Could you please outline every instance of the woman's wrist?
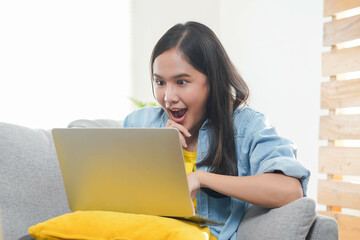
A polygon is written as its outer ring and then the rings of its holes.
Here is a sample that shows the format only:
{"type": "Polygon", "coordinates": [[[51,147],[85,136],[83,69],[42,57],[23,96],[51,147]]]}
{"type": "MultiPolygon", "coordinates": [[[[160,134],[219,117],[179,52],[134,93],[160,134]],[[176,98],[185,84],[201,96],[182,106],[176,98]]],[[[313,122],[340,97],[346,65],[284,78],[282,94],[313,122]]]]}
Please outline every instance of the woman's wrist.
{"type": "Polygon", "coordinates": [[[205,187],[206,187],[205,184],[205,180],[207,172],[200,170],[197,171],[198,180],[200,184],[200,188],[205,187]]]}

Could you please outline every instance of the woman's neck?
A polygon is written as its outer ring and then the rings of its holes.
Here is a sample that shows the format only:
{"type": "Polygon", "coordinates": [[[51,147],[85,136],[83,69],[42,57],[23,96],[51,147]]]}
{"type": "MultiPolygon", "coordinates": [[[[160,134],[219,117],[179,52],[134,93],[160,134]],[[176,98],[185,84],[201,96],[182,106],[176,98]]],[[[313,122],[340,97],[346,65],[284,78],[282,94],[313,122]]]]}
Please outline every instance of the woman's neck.
{"type": "Polygon", "coordinates": [[[192,137],[186,138],[185,137],[186,143],[189,146],[186,149],[187,151],[192,152],[197,152],[198,140],[199,132],[202,125],[205,120],[200,122],[190,130],[189,131],[192,137]]]}

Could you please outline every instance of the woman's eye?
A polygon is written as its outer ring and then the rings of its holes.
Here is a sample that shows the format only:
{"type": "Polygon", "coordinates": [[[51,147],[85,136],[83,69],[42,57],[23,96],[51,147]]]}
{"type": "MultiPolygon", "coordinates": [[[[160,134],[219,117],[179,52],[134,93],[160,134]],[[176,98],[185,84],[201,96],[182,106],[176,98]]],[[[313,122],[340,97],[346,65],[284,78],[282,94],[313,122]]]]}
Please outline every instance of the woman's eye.
{"type": "Polygon", "coordinates": [[[179,85],[184,85],[189,82],[186,81],[184,80],[178,80],[177,83],[179,85]]]}
{"type": "Polygon", "coordinates": [[[160,80],[155,80],[155,84],[161,86],[165,85],[165,82],[160,80]]]}

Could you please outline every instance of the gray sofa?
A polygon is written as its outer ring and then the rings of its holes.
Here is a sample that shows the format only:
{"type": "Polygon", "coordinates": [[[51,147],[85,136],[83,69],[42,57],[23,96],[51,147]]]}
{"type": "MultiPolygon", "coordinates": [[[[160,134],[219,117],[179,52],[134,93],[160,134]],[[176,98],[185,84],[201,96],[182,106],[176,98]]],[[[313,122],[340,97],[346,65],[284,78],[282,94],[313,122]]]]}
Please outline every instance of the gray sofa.
{"type": "MultiPolygon", "coordinates": [[[[38,129],[31,129],[26,127],[0,122],[0,238],[5,240],[30,239],[27,232],[29,227],[45,220],[70,212],[66,197],[50,130],[38,129]]],[[[274,209],[266,209],[254,206],[249,208],[240,225],[237,236],[237,240],[253,239],[306,239],[310,240],[321,239],[327,240],[338,239],[338,225],[334,219],[316,214],[314,200],[307,198],[303,198],[280,208],[274,209]]],[[[121,127],[121,121],[105,120],[78,120],[71,123],[68,127],[121,127]]]]}

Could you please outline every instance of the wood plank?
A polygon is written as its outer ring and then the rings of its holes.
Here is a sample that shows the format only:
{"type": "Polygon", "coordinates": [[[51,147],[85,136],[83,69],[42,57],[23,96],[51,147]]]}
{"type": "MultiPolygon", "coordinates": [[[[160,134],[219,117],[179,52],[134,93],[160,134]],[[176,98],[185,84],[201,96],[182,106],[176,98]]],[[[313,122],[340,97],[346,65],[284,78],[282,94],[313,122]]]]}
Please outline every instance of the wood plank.
{"type": "Polygon", "coordinates": [[[323,173],[332,174],[350,175],[355,176],[360,176],[360,148],[352,147],[339,147],[328,146],[324,147],[319,147],[319,172],[323,173]]]}
{"type": "MultiPolygon", "coordinates": [[[[327,178],[325,179],[332,180],[343,180],[343,176],[342,175],[334,174],[327,174],[327,178]]],[[[342,208],[338,206],[326,206],[327,211],[337,212],[341,212],[342,210],[342,208]]],[[[340,141],[338,139],[337,141],[333,140],[328,140],[328,146],[332,146],[333,147],[338,146],[338,145],[340,141]]],[[[336,115],[336,109],[330,109],[329,111],[329,115],[331,116],[336,115]]],[[[338,76],[331,76],[330,79],[330,81],[336,81],[337,77],[338,76]]]]}
{"type": "Polygon", "coordinates": [[[348,10],[353,8],[360,7],[360,1],[358,0],[324,0],[324,16],[331,16],[336,14],[337,13],[348,10]]]}
{"type": "Polygon", "coordinates": [[[346,208],[355,209],[360,209],[360,184],[346,182],[334,180],[318,180],[318,203],[330,206],[338,206],[346,208]]]}
{"type": "Polygon", "coordinates": [[[320,121],[319,138],[323,140],[333,140],[356,139],[360,139],[360,114],[353,114],[349,115],[343,115],[321,116],[320,121]]]}
{"type": "Polygon", "coordinates": [[[335,213],[329,212],[319,211],[318,213],[322,215],[328,216],[333,218],[337,221],[339,228],[339,240],[358,240],[360,237],[360,217],[353,216],[339,213],[335,213]]]}
{"type": "Polygon", "coordinates": [[[322,62],[323,76],[327,76],[336,75],[342,73],[351,72],[360,70],[360,46],[356,46],[358,47],[344,48],[346,49],[337,50],[329,52],[326,52],[322,54],[322,62]]]}
{"type": "Polygon", "coordinates": [[[353,79],[355,80],[333,81],[325,82],[321,84],[321,108],[326,109],[332,109],[348,107],[355,107],[360,106],[360,79],[353,79]]]}
{"type": "Polygon", "coordinates": [[[324,24],[323,40],[323,44],[324,46],[328,46],[335,45],[339,43],[354,40],[360,37],[360,15],[355,16],[343,19],[332,21],[324,24]]]}

